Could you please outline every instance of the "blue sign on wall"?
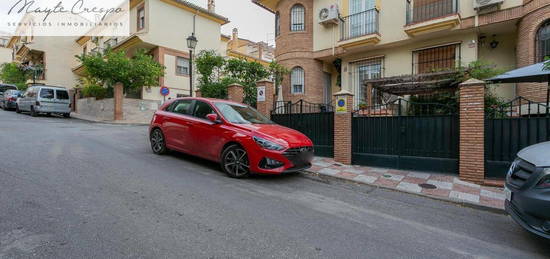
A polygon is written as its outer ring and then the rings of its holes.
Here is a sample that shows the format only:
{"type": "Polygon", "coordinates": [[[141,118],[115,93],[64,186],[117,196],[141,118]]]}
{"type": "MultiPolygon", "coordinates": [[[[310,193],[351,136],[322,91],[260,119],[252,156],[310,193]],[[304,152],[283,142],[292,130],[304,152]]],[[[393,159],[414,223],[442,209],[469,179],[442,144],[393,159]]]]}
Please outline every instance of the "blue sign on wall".
{"type": "Polygon", "coordinates": [[[160,92],[162,96],[168,96],[170,93],[170,91],[168,87],[161,87],[160,92]]]}

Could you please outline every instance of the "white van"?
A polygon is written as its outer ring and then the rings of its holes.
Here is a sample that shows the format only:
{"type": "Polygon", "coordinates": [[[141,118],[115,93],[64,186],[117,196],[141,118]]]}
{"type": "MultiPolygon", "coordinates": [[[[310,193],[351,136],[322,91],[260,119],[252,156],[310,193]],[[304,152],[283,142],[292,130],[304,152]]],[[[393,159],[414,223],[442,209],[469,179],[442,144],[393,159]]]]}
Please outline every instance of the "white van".
{"type": "Polygon", "coordinates": [[[71,105],[69,94],[65,88],[52,86],[40,85],[42,86],[35,86],[29,87],[25,93],[21,97],[17,99],[16,108],[16,113],[26,112],[30,112],[30,115],[34,117],[40,114],[60,114],[67,118],[70,117],[71,105]]]}

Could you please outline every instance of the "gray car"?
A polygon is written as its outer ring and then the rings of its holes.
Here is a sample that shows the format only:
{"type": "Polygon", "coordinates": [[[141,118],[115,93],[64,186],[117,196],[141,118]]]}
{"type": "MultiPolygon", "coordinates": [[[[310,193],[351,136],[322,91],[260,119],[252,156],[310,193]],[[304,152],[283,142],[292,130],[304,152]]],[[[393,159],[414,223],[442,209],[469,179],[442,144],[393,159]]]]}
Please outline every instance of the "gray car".
{"type": "Polygon", "coordinates": [[[0,94],[0,107],[5,110],[11,110],[16,108],[16,101],[21,95],[21,91],[17,90],[8,90],[3,93],[5,94],[0,94]]]}
{"type": "Polygon", "coordinates": [[[70,117],[71,105],[69,94],[66,88],[51,86],[40,85],[42,86],[35,86],[29,87],[25,93],[21,97],[17,99],[16,108],[16,113],[26,112],[30,112],[30,115],[34,117],[40,114],[60,114],[66,117],[70,117]]]}
{"type": "Polygon", "coordinates": [[[528,147],[520,151],[517,158],[512,165],[507,176],[505,190],[506,196],[505,207],[507,212],[517,223],[530,232],[545,238],[550,239],[550,142],[545,142],[528,147]]]}

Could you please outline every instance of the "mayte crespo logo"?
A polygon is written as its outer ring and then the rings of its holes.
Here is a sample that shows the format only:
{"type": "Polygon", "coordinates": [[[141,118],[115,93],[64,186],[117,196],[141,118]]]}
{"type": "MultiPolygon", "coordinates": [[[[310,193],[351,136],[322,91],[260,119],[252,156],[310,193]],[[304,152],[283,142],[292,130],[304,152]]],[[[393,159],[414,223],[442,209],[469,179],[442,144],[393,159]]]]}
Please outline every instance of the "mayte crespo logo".
{"type": "MultiPolygon", "coordinates": [[[[7,14],[9,15],[16,14],[40,14],[43,18],[43,22],[47,22],[50,16],[57,14],[82,15],[99,15],[102,21],[109,15],[127,12],[121,7],[114,7],[101,5],[105,1],[89,0],[79,0],[57,1],[45,1],[23,0],[15,0],[9,5],[11,5],[7,14]]],[[[6,2],[2,3],[6,5],[6,2]]]]}

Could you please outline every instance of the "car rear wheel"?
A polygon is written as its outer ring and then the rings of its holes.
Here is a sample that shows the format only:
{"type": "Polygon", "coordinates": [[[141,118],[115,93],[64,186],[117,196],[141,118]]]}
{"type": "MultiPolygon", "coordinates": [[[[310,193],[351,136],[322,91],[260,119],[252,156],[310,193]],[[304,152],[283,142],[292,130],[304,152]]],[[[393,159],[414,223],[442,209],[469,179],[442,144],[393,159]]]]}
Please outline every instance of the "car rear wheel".
{"type": "Polygon", "coordinates": [[[31,106],[30,115],[33,117],[37,117],[38,115],[33,106],[31,106]]]}
{"type": "Polygon", "coordinates": [[[151,133],[150,137],[151,147],[154,153],[158,155],[162,155],[167,153],[168,150],[166,146],[165,136],[164,135],[160,129],[156,129],[151,132],[151,133]]]}
{"type": "Polygon", "coordinates": [[[18,105],[16,103],[16,108],[15,109],[16,113],[21,113],[21,110],[20,110],[18,105]]]}
{"type": "Polygon", "coordinates": [[[246,151],[241,146],[237,145],[232,145],[225,149],[222,155],[222,170],[226,173],[231,177],[236,178],[244,178],[250,176],[250,169],[248,156],[246,151]]]}
{"type": "Polygon", "coordinates": [[[64,116],[62,117],[69,118],[71,117],[70,113],[66,113],[62,115],[64,116]]]}

